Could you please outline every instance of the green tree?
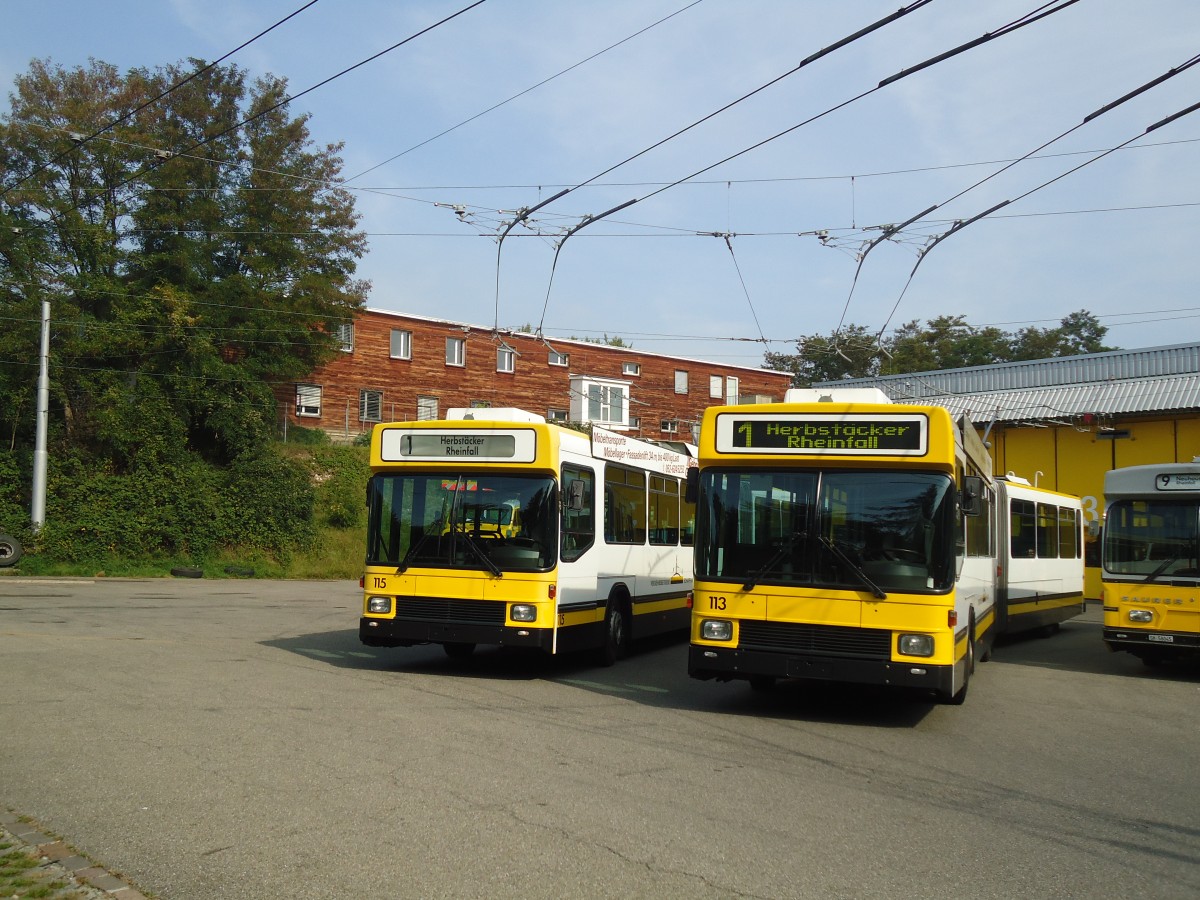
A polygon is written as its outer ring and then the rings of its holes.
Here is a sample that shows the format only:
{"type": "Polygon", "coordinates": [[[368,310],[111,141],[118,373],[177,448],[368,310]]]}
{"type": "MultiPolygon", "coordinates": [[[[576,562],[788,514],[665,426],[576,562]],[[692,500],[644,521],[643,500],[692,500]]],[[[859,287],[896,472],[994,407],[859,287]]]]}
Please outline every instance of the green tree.
{"type": "Polygon", "coordinates": [[[1059,357],[1112,350],[1102,342],[1107,330],[1094,315],[1082,310],[1065,316],[1056,328],[1029,327],[1010,334],[992,326],[977,328],[968,325],[962,315],[934,317],[923,324],[915,319],[899,327],[891,337],[880,340],[864,326],[850,325],[826,337],[815,335],[799,339],[796,354],[765,353],[765,367],[792,373],[794,386],[851,378],[923,372],[1013,361],[1059,357]]]}
{"type": "Polygon", "coordinates": [[[368,285],[353,278],[365,245],[350,193],[336,186],[341,171],[340,146],[313,147],[305,116],[289,115],[286,81],[267,77],[247,86],[243,69],[215,66],[93,140],[80,140],[128,113],[203,66],[201,61],[124,74],[102,62],[68,70],[45,60],[17,78],[9,114],[0,121],[0,295],[11,328],[0,329],[0,412],[14,445],[31,441],[30,387],[36,373],[39,303],[44,297],[52,303],[52,416],[62,435],[76,445],[93,446],[126,467],[145,445],[134,439],[133,419],[146,419],[142,432],[157,433],[156,454],[192,450],[221,462],[259,448],[270,435],[276,417],[270,381],[301,377],[335,350],[334,332],[363,305],[368,285]]]}
{"type": "Polygon", "coordinates": [[[848,378],[866,377],[879,374],[881,353],[874,334],[864,326],[852,324],[826,337],[815,335],[802,338],[797,342],[797,352],[793,354],[768,352],[764,355],[766,368],[792,372],[794,386],[804,387],[813,383],[848,378]]]}

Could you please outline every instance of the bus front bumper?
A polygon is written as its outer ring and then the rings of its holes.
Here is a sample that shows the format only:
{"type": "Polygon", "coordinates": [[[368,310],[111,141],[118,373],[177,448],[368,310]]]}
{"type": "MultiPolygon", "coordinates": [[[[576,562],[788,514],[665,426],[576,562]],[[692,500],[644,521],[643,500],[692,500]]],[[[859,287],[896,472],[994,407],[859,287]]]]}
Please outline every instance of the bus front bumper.
{"type": "Polygon", "coordinates": [[[1136,653],[1143,651],[1150,651],[1167,655],[1183,656],[1200,655],[1200,635],[1189,633],[1133,630],[1106,626],[1103,630],[1103,639],[1108,648],[1113,651],[1128,651],[1136,653]]]}
{"type": "Polygon", "coordinates": [[[552,652],[554,644],[554,632],[550,629],[531,628],[526,626],[508,626],[416,620],[374,618],[365,616],[360,618],[359,638],[364,645],[376,647],[402,647],[428,643],[457,643],[534,648],[552,652]]]}
{"type": "Polygon", "coordinates": [[[689,645],[688,674],[696,679],[725,681],[763,676],[784,679],[788,678],[884,685],[935,691],[949,695],[953,686],[953,666],[814,655],[807,655],[694,645],[689,645]]]}

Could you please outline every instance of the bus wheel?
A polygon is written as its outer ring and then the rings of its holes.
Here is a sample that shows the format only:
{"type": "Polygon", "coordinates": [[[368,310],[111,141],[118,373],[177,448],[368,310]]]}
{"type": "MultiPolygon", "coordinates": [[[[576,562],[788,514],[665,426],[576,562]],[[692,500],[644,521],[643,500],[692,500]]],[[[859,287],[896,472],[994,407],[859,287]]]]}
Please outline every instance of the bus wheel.
{"type": "Polygon", "coordinates": [[[444,642],[443,648],[447,656],[453,659],[465,659],[470,657],[475,650],[476,644],[467,642],[444,642]]]}
{"type": "Polygon", "coordinates": [[[775,676],[763,675],[750,676],[749,683],[751,690],[758,692],[770,692],[775,686],[776,680],[775,676]]]}
{"type": "Polygon", "coordinates": [[[623,655],[627,647],[629,631],[627,617],[619,599],[615,597],[610,597],[606,609],[604,624],[604,642],[600,649],[599,656],[599,663],[604,666],[611,666],[623,655]]]}

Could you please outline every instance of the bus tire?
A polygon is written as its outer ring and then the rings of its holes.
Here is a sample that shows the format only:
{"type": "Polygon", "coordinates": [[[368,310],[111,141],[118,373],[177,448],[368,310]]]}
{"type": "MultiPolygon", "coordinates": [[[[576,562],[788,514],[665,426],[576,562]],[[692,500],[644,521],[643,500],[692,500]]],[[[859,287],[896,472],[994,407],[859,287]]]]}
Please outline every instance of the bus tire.
{"type": "Polygon", "coordinates": [[[476,643],[464,642],[444,642],[443,647],[444,651],[449,658],[458,660],[470,658],[476,647],[476,643]]]}
{"type": "Polygon", "coordinates": [[[0,534],[0,567],[8,567],[14,565],[19,561],[23,554],[23,549],[20,543],[16,538],[6,534],[0,534]]]}
{"type": "Polygon", "coordinates": [[[629,620],[619,596],[611,596],[606,606],[603,643],[599,649],[598,660],[601,665],[607,667],[611,666],[625,654],[629,640],[629,620]]]}

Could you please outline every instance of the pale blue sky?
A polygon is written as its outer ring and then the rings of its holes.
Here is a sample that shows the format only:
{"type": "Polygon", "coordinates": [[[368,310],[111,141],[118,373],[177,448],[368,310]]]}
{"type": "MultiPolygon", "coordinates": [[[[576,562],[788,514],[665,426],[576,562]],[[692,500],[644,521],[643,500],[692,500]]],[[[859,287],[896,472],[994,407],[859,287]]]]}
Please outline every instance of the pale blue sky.
{"type": "MultiPolygon", "coordinates": [[[[1200,5],[1193,0],[1084,0],[1045,20],[904,79],[675,188],[647,195],[870,89],[902,69],[1012,22],[1041,5],[1041,0],[937,1],[801,71],[536,214],[540,238],[519,227],[503,245],[497,305],[495,229],[515,211],[584,181],[789,70],[805,57],[903,6],[898,0],[699,0],[487,0],[481,6],[294,102],[292,113],[309,112],[316,142],[344,142],[345,175],[351,177],[371,248],[358,273],[373,283],[369,306],[502,327],[542,323],[547,337],[620,335],[639,349],[758,366],[764,347],[789,352],[794,337],[829,333],[844,320],[876,330],[943,314],[963,314],[975,326],[1044,327],[1085,308],[1110,328],[1107,343],[1128,349],[1194,341],[1200,331],[1200,255],[1192,243],[1200,213],[1200,111],[956,233],[929,254],[894,312],[922,239],[1046,181],[1200,99],[1200,65],[1087,125],[1045,152],[1063,154],[1022,163],[871,252],[851,298],[856,250],[885,226],[939,203],[1078,123],[1089,113],[1200,53],[1200,5]],[[554,240],[566,229],[633,198],[640,202],[582,230],[565,244],[551,285],[554,240]],[[626,41],[528,93],[520,93],[628,37],[626,41]]],[[[303,5],[303,0],[9,1],[0,38],[0,77],[7,89],[35,56],[73,67],[95,57],[124,69],[202,58],[210,62],[303,5]]],[[[284,76],[295,94],[469,5],[470,0],[322,0],[231,58],[251,73],[284,76]]]]}

